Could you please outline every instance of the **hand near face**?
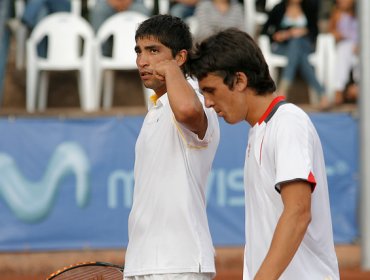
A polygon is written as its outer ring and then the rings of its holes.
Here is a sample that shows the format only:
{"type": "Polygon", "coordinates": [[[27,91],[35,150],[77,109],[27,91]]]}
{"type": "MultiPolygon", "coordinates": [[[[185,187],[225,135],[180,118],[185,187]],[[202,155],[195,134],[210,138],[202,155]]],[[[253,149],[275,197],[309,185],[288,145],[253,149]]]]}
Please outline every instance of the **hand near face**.
{"type": "Polygon", "coordinates": [[[180,69],[176,61],[177,60],[164,60],[158,63],[157,63],[153,69],[153,73],[158,80],[165,81],[169,74],[174,73],[180,69]]]}

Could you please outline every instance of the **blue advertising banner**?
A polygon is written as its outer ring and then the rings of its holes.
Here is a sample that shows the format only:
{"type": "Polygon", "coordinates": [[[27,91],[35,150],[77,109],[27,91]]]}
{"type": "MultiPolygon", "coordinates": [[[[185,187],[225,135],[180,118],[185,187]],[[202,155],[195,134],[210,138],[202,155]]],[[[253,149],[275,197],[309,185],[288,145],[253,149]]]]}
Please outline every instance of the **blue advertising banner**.
{"type": "MultiPolygon", "coordinates": [[[[45,250],[125,247],[127,243],[127,220],[132,203],[134,155],[135,143],[144,117],[131,116],[77,119],[0,119],[0,221],[0,250],[45,250]]],[[[358,183],[358,164],[357,121],[347,114],[312,114],[312,119],[322,140],[326,160],[332,211],[335,242],[340,243],[350,243],[358,237],[358,228],[356,218],[358,183]]],[[[240,246],[244,244],[244,207],[243,170],[245,150],[248,136],[248,125],[244,123],[231,126],[220,119],[221,135],[220,144],[209,180],[207,197],[210,228],[215,246],[235,245],[240,246]]]]}
{"type": "Polygon", "coordinates": [[[334,114],[336,113],[327,114],[324,113],[320,114],[311,114],[310,116],[317,130],[321,140],[324,152],[329,189],[333,228],[334,234],[334,241],[337,243],[353,243],[358,237],[359,233],[357,217],[358,213],[359,189],[359,143],[358,120],[347,114],[342,113],[334,114]]]}

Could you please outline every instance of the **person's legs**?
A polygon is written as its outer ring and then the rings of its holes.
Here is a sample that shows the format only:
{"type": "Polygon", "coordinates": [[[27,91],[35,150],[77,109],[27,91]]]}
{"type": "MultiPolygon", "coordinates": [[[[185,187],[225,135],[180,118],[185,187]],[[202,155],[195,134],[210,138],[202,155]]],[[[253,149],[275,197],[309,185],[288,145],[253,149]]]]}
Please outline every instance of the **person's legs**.
{"type": "Polygon", "coordinates": [[[314,50],[308,38],[302,38],[300,45],[301,53],[301,58],[299,64],[299,69],[302,76],[309,86],[319,98],[320,102],[320,109],[327,109],[329,106],[329,100],[326,94],[325,95],[325,90],[318,80],[316,76],[315,70],[313,66],[309,61],[308,57],[314,50]]]}
{"type": "Polygon", "coordinates": [[[46,9],[46,1],[48,0],[29,0],[26,4],[24,12],[21,20],[29,29],[33,29],[39,20],[39,16],[40,12],[44,9],[46,9]]]}
{"type": "Polygon", "coordinates": [[[299,68],[304,79],[305,79],[309,86],[310,86],[316,91],[320,94],[324,92],[324,89],[322,85],[318,82],[313,65],[309,62],[308,57],[313,51],[313,49],[310,43],[307,38],[307,40],[303,40],[302,39],[300,49],[301,47],[301,57],[299,65],[299,68]]]}
{"type": "MultiPolygon", "coordinates": [[[[70,12],[71,8],[69,0],[44,0],[44,6],[40,8],[40,9],[35,20],[36,26],[38,22],[39,22],[45,17],[50,14],[58,12],[70,12]]],[[[43,38],[45,39],[42,39],[38,46],[38,55],[42,57],[46,57],[47,53],[47,38],[43,38]]]]}
{"type": "Polygon", "coordinates": [[[148,16],[151,16],[151,11],[140,1],[133,1],[133,2],[130,6],[128,10],[138,12],[148,16]]]}
{"type": "Polygon", "coordinates": [[[107,2],[106,0],[97,0],[97,1],[93,9],[91,10],[89,19],[92,26],[95,32],[97,32],[99,28],[105,20],[116,13],[118,12],[110,6],[107,2]]]}
{"type": "Polygon", "coordinates": [[[49,13],[62,12],[70,12],[71,10],[71,5],[70,0],[47,0],[47,6],[49,13]]]}
{"type": "MultiPolygon", "coordinates": [[[[90,13],[90,22],[95,32],[97,32],[105,20],[117,13],[117,11],[108,4],[106,0],[97,0],[97,1],[94,7],[90,13]]],[[[104,44],[102,50],[103,54],[106,56],[111,56],[112,50],[112,40],[110,37],[104,44]]]]}
{"type": "Polygon", "coordinates": [[[185,5],[181,3],[177,3],[172,6],[169,13],[173,16],[180,17],[178,18],[184,19],[188,17],[193,15],[195,10],[195,6],[191,6],[185,5]]]}
{"type": "Polygon", "coordinates": [[[25,23],[28,28],[33,29],[38,22],[44,17],[48,14],[56,12],[70,11],[70,0],[29,0],[25,7],[24,13],[22,17],[22,22],[25,23]]]}
{"type": "MultiPolygon", "coordinates": [[[[51,13],[66,11],[70,11],[70,0],[29,0],[26,5],[24,13],[21,20],[27,27],[31,31],[37,24],[39,22],[46,16],[51,13]]],[[[41,40],[38,46],[38,55],[42,57],[46,57],[47,49],[47,39],[45,38],[41,40]]]]}
{"type": "Polygon", "coordinates": [[[3,85],[6,72],[7,59],[8,55],[9,44],[10,36],[10,31],[6,25],[7,21],[11,16],[11,0],[0,0],[0,103],[2,102],[3,90],[3,85]]]}
{"type": "Polygon", "coordinates": [[[301,53],[300,52],[300,44],[299,39],[292,39],[287,42],[279,44],[273,44],[272,49],[273,53],[280,55],[286,56],[288,60],[288,64],[283,68],[282,73],[279,84],[278,89],[279,94],[285,96],[296,75],[301,53]]]}

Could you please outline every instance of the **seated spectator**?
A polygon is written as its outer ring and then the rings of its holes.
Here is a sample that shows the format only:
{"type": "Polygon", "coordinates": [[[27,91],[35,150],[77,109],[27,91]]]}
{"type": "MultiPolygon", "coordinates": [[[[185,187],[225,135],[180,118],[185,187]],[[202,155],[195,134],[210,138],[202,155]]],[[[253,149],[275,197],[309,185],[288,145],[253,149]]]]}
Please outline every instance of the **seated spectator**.
{"type": "Polygon", "coordinates": [[[285,96],[293,81],[298,70],[311,89],[320,97],[320,109],[327,109],[329,106],[329,102],[323,87],[318,81],[313,67],[309,62],[308,57],[315,49],[315,44],[318,33],[318,8],[317,1],[309,0],[283,0],[274,7],[269,13],[267,22],[263,26],[261,33],[269,36],[272,43],[271,49],[274,53],[288,57],[288,65],[284,67],[278,88],[278,93],[285,96]]]}
{"type": "Polygon", "coordinates": [[[93,28],[96,32],[105,20],[118,12],[127,11],[134,11],[150,16],[151,13],[144,4],[142,0],[96,0],[96,3],[90,13],[90,21],[93,28]]]}
{"type": "MultiPolygon", "coordinates": [[[[90,13],[90,22],[95,32],[99,31],[98,30],[105,20],[119,12],[126,11],[133,11],[141,13],[150,17],[151,13],[141,0],[95,0],[97,1],[90,13]]],[[[106,56],[111,56],[112,41],[110,37],[103,46],[102,52],[106,56]]]]}
{"type": "Polygon", "coordinates": [[[31,31],[41,19],[48,14],[59,12],[67,11],[69,12],[71,8],[69,0],[28,0],[25,7],[24,13],[21,20],[31,31]]]}
{"type": "Polygon", "coordinates": [[[209,36],[222,30],[227,28],[234,27],[239,29],[245,31],[245,25],[242,5],[236,0],[201,0],[195,10],[194,16],[198,27],[195,31],[194,38],[195,42],[201,41],[209,36]]]}
{"type": "MultiPolygon", "coordinates": [[[[37,24],[39,22],[47,15],[52,13],[59,12],[70,11],[71,7],[70,0],[27,0],[23,14],[21,18],[21,24],[17,18],[9,19],[7,23],[10,29],[14,32],[19,28],[22,23],[26,27],[28,32],[31,32],[37,24]]],[[[38,52],[39,56],[45,57],[47,50],[47,40],[45,37],[40,43],[38,47],[38,52]]]]}
{"type": "Polygon", "coordinates": [[[193,16],[196,6],[200,0],[172,0],[171,7],[169,13],[170,15],[178,17],[182,19],[186,19],[188,17],[193,16]]]}
{"type": "Polygon", "coordinates": [[[336,84],[335,91],[336,89],[335,103],[338,105],[344,102],[344,91],[350,79],[350,73],[357,61],[358,45],[358,23],[355,12],[356,11],[355,0],[337,0],[329,20],[329,32],[333,34],[336,40],[336,84]]]}

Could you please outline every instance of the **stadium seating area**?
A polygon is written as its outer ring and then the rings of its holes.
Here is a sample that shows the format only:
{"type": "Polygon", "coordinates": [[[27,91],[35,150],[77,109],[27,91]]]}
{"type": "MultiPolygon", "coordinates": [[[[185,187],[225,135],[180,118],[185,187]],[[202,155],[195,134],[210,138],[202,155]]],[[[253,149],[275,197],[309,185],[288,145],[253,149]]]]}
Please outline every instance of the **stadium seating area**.
{"type": "MultiPolygon", "coordinates": [[[[27,34],[21,24],[15,30],[10,51],[3,102],[3,111],[9,107],[23,108],[30,113],[56,107],[64,108],[79,107],[85,112],[97,111],[103,108],[108,109],[112,107],[130,105],[145,106],[147,97],[151,93],[141,86],[139,79],[135,75],[135,53],[121,50],[127,41],[127,51],[133,44],[132,38],[134,30],[130,32],[121,32],[121,39],[114,40],[120,43],[120,51],[115,51],[114,55],[107,62],[107,57],[102,56],[100,45],[102,44],[102,31],[112,35],[114,24],[107,25],[94,35],[90,27],[86,16],[94,5],[95,0],[71,0],[72,5],[70,15],[50,15],[44,19],[26,39],[27,34]],[[54,43],[50,41],[49,46],[60,46],[57,48],[50,48],[48,58],[39,58],[36,54],[36,44],[44,35],[50,35],[48,40],[59,40],[54,43]],[[71,28],[66,23],[67,18],[73,18],[75,26],[85,25],[85,31],[79,30],[71,34],[67,31],[71,28]],[[84,36],[84,49],[81,57],[81,44],[78,40],[84,36]],[[54,16],[53,26],[49,31],[41,26],[48,26],[54,16]],[[52,30],[60,35],[52,37],[52,30]],[[59,79],[63,85],[62,89],[58,84],[59,79]],[[113,80],[116,75],[119,79],[113,80]]],[[[265,1],[265,7],[264,12],[258,11],[262,8],[256,5],[257,1],[245,0],[244,7],[245,20],[247,28],[254,36],[259,44],[265,56],[275,80],[278,81],[280,71],[286,64],[286,58],[271,54],[268,39],[258,34],[258,30],[266,19],[266,13],[279,1],[273,0],[265,1]]],[[[332,36],[325,31],[325,20],[321,20],[320,26],[322,31],[318,38],[316,52],[310,56],[310,60],[315,69],[318,79],[324,84],[331,99],[335,96],[333,86],[335,63],[335,43],[332,36]]],[[[309,105],[310,101],[307,87],[298,74],[293,90],[295,94],[287,97],[293,103],[309,105]]],[[[156,6],[153,1],[144,1],[150,10],[155,8],[162,13],[168,12],[170,5],[170,0],[160,0],[156,6]]],[[[18,21],[24,9],[25,0],[15,0],[15,15],[18,21]]],[[[134,29],[137,23],[136,17],[131,14],[127,20],[132,22],[128,28],[134,29]]],[[[126,12],[121,12],[119,17],[127,17],[126,12]]],[[[194,24],[194,17],[187,22],[194,24]]],[[[118,37],[119,32],[113,34],[118,37]]],[[[112,22],[112,18],[106,22],[112,22]]]]}

